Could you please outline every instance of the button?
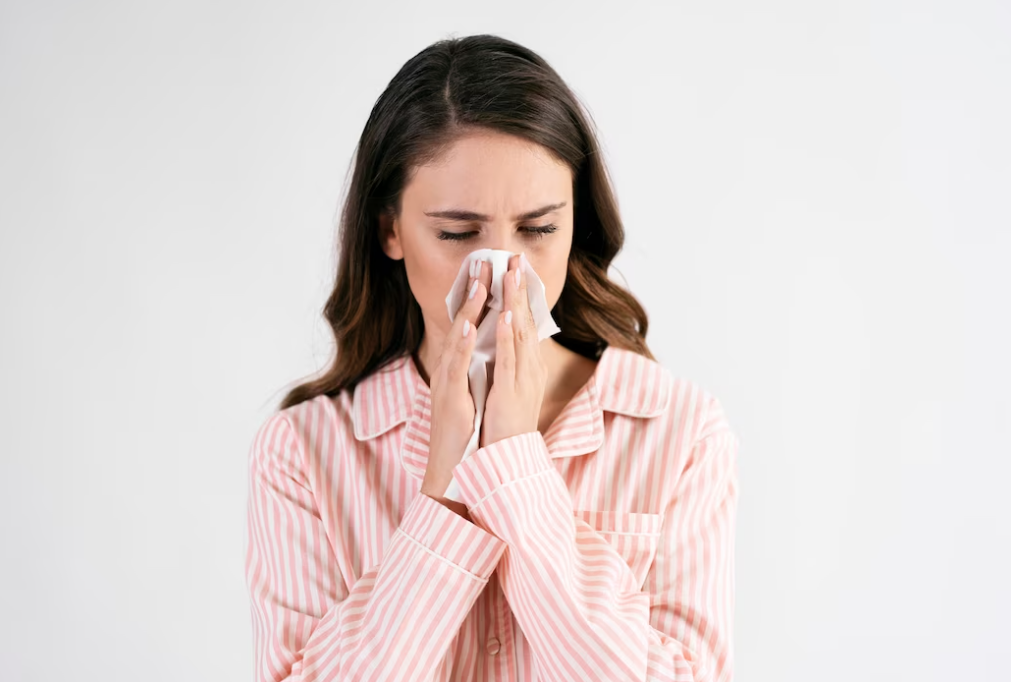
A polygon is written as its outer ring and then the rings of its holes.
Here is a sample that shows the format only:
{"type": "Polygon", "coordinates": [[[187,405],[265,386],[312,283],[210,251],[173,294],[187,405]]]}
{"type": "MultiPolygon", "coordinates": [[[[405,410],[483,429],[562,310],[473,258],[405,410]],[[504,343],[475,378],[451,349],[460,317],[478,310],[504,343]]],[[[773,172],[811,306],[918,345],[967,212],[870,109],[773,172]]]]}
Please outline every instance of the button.
{"type": "Polygon", "coordinates": [[[496,638],[490,638],[487,643],[487,649],[488,653],[493,655],[498,653],[500,649],[500,641],[496,638]]]}

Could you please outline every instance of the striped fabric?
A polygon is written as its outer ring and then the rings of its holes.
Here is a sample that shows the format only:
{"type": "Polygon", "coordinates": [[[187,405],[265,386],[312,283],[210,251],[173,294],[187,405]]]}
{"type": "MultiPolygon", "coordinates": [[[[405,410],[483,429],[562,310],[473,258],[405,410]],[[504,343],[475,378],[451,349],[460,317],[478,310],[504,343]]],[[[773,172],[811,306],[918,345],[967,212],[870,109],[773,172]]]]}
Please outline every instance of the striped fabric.
{"type": "Polygon", "coordinates": [[[719,401],[693,382],[675,377],[659,364],[628,350],[606,348],[591,378],[569,402],[546,433],[528,432],[482,447],[453,470],[471,515],[470,522],[419,491],[427,460],[432,395],[410,356],[398,359],[335,398],[320,396],[269,416],[256,433],[250,450],[246,579],[251,598],[255,680],[366,680],[725,681],[733,678],[734,555],[738,443],[719,401]]]}

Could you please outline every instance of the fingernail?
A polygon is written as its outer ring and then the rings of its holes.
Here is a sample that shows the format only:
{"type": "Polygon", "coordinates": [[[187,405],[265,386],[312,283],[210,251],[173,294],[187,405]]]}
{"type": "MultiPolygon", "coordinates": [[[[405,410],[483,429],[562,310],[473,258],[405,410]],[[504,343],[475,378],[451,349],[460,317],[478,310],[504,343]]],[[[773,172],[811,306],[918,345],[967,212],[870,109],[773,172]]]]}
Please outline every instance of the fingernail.
{"type": "Polygon", "coordinates": [[[469,273],[471,277],[475,277],[475,271],[477,263],[477,261],[471,261],[469,268],[469,273]]]}
{"type": "Polygon", "coordinates": [[[468,299],[472,299],[476,293],[478,286],[479,281],[475,279],[472,284],[469,291],[468,295],[468,299]]]}
{"type": "Polygon", "coordinates": [[[528,261],[525,256],[525,251],[523,251],[520,256],[521,266],[521,267],[526,268],[528,264],[528,261]]]}
{"type": "Polygon", "coordinates": [[[470,329],[470,324],[469,320],[465,320],[462,333],[463,337],[467,337],[470,329]]]}
{"type": "Polygon", "coordinates": [[[508,325],[512,324],[511,323],[512,315],[512,311],[510,310],[506,312],[505,319],[505,323],[508,325]]]}
{"type": "Polygon", "coordinates": [[[521,275],[522,270],[519,267],[515,272],[515,280],[517,288],[520,285],[521,275]]]}

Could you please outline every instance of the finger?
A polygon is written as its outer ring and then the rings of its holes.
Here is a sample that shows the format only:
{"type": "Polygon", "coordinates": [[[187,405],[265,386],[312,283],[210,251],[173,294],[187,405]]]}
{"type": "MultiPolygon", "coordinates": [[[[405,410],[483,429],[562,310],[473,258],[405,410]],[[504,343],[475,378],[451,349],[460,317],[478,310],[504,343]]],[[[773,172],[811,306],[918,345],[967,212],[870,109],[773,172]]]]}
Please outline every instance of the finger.
{"type": "Polygon", "coordinates": [[[509,308],[513,311],[512,325],[514,330],[516,364],[521,372],[527,361],[534,357],[533,346],[537,340],[536,330],[529,304],[526,275],[518,257],[515,270],[510,272],[510,277],[507,278],[506,285],[510,290],[509,308]]]}
{"type": "Polygon", "coordinates": [[[494,384],[512,389],[515,385],[516,369],[516,361],[513,322],[516,316],[510,308],[506,307],[498,313],[496,333],[496,356],[494,366],[494,384]]]}
{"type": "Polygon", "coordinates": [[[488,289],[478,278],[472,276],[468,279],[466,291],[456,315],[454,319],[453,324],[458,326],[462,325],[465,319],[469,320],[474,325],[487,297],[488,289]]]}
{"type": "Polygon", "coordinates": [[[470,278],[467,292],[450,328],[443,347],[443,367],[448,380],[466,385],[472,349],[476,340],[475,323],[487,296],[487,290],[477,278],[470,278]]]}
{"type": "Polygon", "coordinates": [[[534,339],[536,342],[536,324],[530,304],[528,285],[527,268],[530,268],[529,263],[525,256],[525,251],[520,255],[520,267],[522,274],[519,287],[519,294],[518,299],[522,309],[526,327],[534,333],[534,339]]]}
{"type": "MultiPolygon", "coordinates": [[[[475,261],[474,266],[474,272],[486,292],[490,290],[492,276],[492,272],[490,264],[484,261],[475,261]]],[[[479,327],[489,310],[488,306],[488,296],[486,295],[479,314],[475,322],[479,327]]]]}
{"type": "Polygon", "coordinates": [[[515,286],[513,286],[515,279],[515,271],[519,264],[519,255],[515,255],[510,257],[507,263],[507,271],[503,277],[502,282],[502,303],[503,307],[502,312],[513,309],[513,302],[515,298],[515,286]]]}
{"type": "Polygon", "coordinates": [[[452,336],[452,351],[446,367],[446,380],[448,386],[454,386],[465,391],[469,390],[469,371],[473,349],[476,342],[476,327],[470,319],[465,319],[460,326],[458,332],[452,336]]]}
{"type": "Polygon", "coordinates": [[[515,327],[516,315],[512,305],[516,295],[515,278],[515,272],[519,262],[519,256],[511,256],[507,262],[507,270],[502,279],[502,309],[498,314],[498,319],[496,329],[496,358],[494,366],[494,382],[509,387],[515,386],[516,366],[515,341],[515,327]]]}

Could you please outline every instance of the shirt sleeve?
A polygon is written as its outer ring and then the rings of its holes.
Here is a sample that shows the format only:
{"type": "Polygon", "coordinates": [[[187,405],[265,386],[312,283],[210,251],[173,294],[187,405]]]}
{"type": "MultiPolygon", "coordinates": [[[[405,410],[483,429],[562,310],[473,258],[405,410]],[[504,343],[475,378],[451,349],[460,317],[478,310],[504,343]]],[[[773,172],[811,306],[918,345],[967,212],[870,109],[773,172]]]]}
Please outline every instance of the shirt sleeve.
{"type": "Polygon", "coordinates": [[[732,679],[732,636],[734,597],[733,547],[737,497],[737,438],[730,429],[718,401],[712,397],[706,417],[670,498],[655,558],[643,587],[637,585],[631,570],[611,543],[574,517],[572,501],[564,480],[552,463],[541,433],[523,433],[488,445],[457,465],[454,470],[473,521],[509,544],[498,569],[501,586],[546,678],[623,681],[662,680],[725,682],[732,679]]]}
{"type": "MultiPolygon", "coordinates": [[[[343,544],[328,535],[304,473],[305,461],[292,426],[283,413],[276,413],[260,427],[250,451],[246,565],[246,580],[251,600],[255,681],[433,680],[460,626],[497,565],[506,544],[428,496],[419,493],[406,510],[379,563],[371,567],[348,587],[333,548],[343,544]]],[[[338,532],[347,525],[337,521],[338,532]]]]}

